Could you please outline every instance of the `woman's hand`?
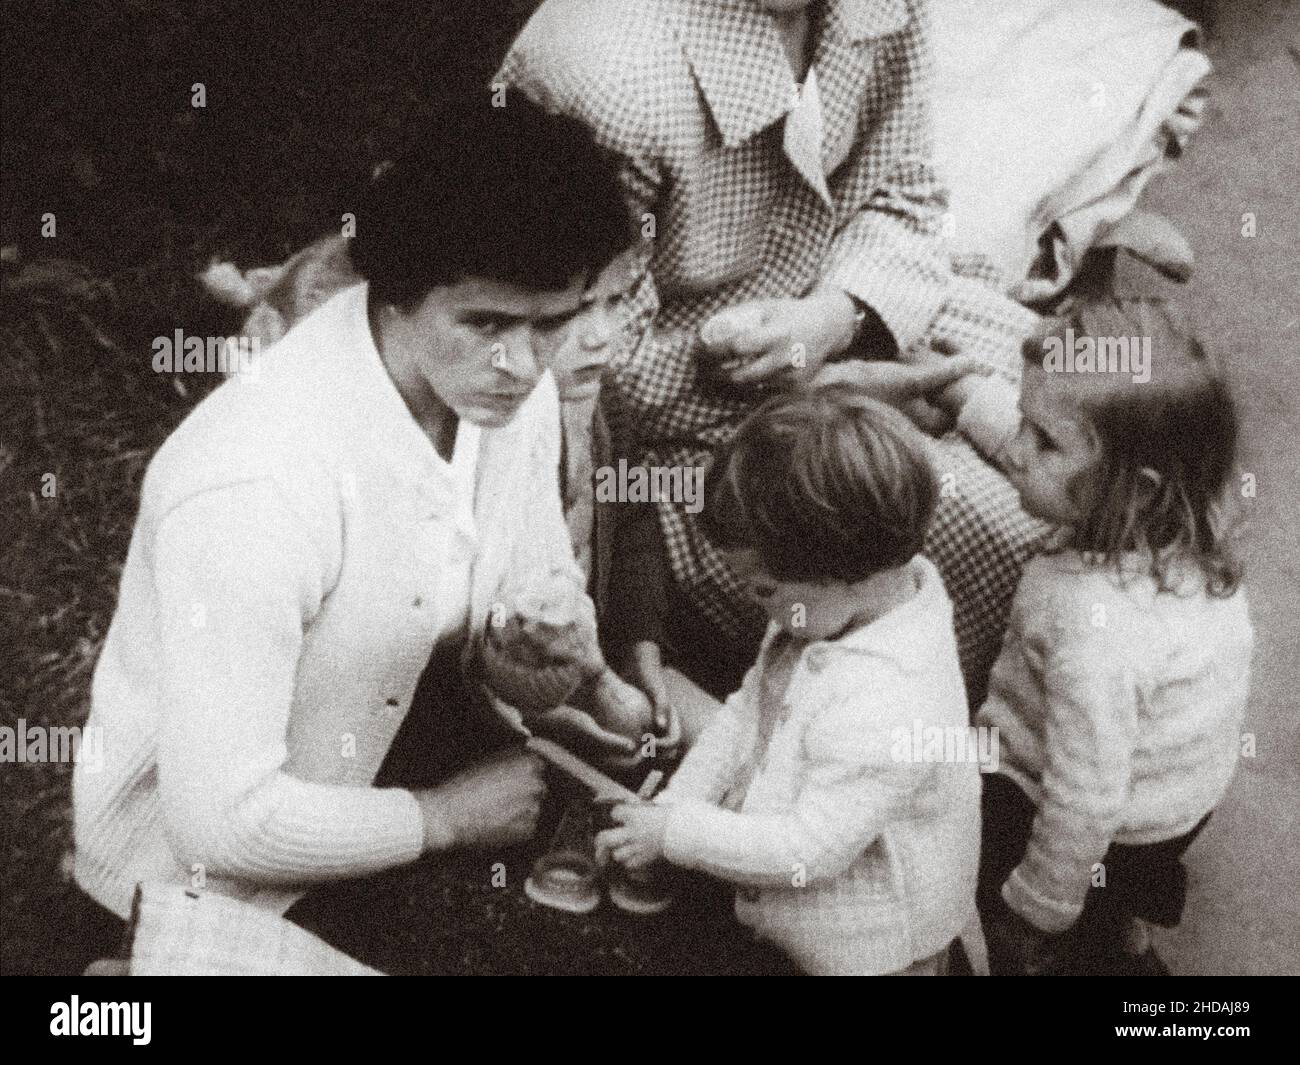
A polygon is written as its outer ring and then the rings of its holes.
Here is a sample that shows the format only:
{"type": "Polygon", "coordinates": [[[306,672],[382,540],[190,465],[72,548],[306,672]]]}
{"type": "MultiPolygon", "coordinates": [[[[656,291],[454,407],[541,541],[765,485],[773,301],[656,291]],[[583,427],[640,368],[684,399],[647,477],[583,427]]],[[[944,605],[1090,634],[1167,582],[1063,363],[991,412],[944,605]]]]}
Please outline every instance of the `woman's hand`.
{"type": "Polygon", "coordinates": [[[529,753],[512,751],[491,758],[463,772],[434,788],[415,792],[425,821],[426,849],[445,849],[448,833],[453,847],[482,847],[514,844],[529,839],[535,831],[545,789],[542,760],[529,753]]]}
{"type": "Polygon", "coordinates": [[[649,698],[653,713],[652,725],[658,751],[672,751],[680,744],[682,732],[681,721],[669,697],[664,675],[661,648],[652,640],[637,641],[629,650],[622,661],[621,675],[649,698]]]}
{"type": "Polygon", "coordinates": [[[845,351],[853,341],[858,317],[856,305],[846,293],[832,289],[819,289],[806,297],[751,300],[720,311],[704,322],[699,335],[703,347],[702,360],[716,375],[736,385],[790,387],[811,381],[828,359],[845,351]]]}
{"type": "Polygon", "coordinates": [[[600,832],[596,838],[598,856],[608,854],[620,865],[630,870],[643,869],[663,858],[668,814],[668,808],[650,803],[626,803],[614,807],[610,816],[619,826],[600,832]]]}
{"type": "Polygon", "coordinates": [[[873,398],[902,410],[922,430],[936,435],[948,429],[957,412],[950,409],[947,399],[953,394],[953,387],[969,378],[991,375],[993,368],[972,356],[934,354],[921,358],[914,356],[908,361],[851,359],[826,365],[816,376],[813,385],[845,384],[861,389],[873,398]]]}

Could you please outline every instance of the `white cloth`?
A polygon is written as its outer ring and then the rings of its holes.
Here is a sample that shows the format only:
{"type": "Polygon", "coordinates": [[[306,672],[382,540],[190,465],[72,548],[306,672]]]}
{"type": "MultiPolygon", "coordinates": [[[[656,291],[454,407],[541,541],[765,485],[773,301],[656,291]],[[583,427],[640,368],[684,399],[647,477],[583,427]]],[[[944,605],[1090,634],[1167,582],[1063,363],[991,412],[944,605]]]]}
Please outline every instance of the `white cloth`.
{"type": "Polygon", "coordinates": [[[1154,0],[931,0],[936,72],[934,114],[936,163],[949,188],[955,251],[987,257],[1010,282],[1025,278],[1039,250],[1040,237],[1059,222],[1068,248],[1056,265],[1057,276],[1040,278],[1019,296],[1038,299],[1062,287],[1099,226],[1127,212],[1158,167],[1171,140],[1179,147],[1199,122],[1199,103],[1189,98],[1211,67],[1206,56],[1193,47],[1195,24],[1154,0]]]}

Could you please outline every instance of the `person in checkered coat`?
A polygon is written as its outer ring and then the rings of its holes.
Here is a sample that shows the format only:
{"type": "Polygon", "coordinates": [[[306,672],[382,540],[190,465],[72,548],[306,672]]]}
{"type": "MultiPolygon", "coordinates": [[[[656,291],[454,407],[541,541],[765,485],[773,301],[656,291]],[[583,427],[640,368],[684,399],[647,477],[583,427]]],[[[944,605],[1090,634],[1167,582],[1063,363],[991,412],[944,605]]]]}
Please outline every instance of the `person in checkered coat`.
{"type": "MultiPolygon", "coordinates": [[[[950,430],[934,442],[942,496],[926,545],[956,605],[955,625],[968,689],[977,698],[997,651],[1020,568],[1042,535],[1006,481],[986,462],[1015,431],[1021,344],[1037,322],[985,262],[953,260],[944,238],[947,198],[930,160],[928,13],[920,0],[545,0],[514,42],[493,84],[507,104],[512,91],[584,121],[597,141],[622,157],[624,189],[647,246],[650,270],[629,304],[626,344],[610,363],[604,399],[610,417],[634,427],[638,462],[657,467],[698,467],[772,389],[830,380],[852,380],[891,402],[926,397],[927,427],[944,414],[950,430]]],[[[764,618],[681,501],[660,500],[657,511],[669,574],[665,639],[687,655],[686,670],[717,691],[729,690],[755,656],[764,618]],[[708,658],[690,669],[691,648],[705,648],[708,658]]]]}

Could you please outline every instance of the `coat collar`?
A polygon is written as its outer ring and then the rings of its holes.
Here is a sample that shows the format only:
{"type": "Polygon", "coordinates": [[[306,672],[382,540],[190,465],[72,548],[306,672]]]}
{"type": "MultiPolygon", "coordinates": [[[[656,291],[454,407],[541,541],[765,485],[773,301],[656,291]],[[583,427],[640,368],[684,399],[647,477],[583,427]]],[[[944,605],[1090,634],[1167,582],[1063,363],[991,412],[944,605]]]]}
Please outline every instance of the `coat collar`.
{"type": "MultiPolygon", "coordinates": [[[[666,0],[675,30],[702,93],[726,146],[733,147],[783,118],[795,106],[795,83],[774,21],[751,0],[666,0]]],[[[856,115],[857,93],[840,91],[845,79],[865,79],[869,70],[861,55],[862,43],[902,29],[911,17],[905,0],[825,0],[826,8],[813,60],[823,92],[826,128],[823,155],[832,157],[843,138],[847,120],[856,115]]]]}

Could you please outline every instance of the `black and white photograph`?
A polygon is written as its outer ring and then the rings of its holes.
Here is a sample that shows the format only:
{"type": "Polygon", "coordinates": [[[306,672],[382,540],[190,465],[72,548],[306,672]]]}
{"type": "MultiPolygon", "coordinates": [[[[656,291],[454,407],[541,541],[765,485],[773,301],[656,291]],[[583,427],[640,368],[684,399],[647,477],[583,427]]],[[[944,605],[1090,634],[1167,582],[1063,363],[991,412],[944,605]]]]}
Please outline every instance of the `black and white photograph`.
{"type": "MultiPolygon", "coordinates": [[[[1300,4],[1286,0],[2,0],[0,12],[0,972],[13,976],[1178,976],[1176,983],[1089,981],[1058,1017],[1090,1019],[1099,1038],[1250,1041],[1254,985],[1226,977],[1300,975],[1300,281],[1300,4]]],[[[49,983],[36,1034],[149,1044],[164,994],[101,980],[49,983]]],[[[1045,985],[947,994],[987,1013],[1045,985]]]]}

